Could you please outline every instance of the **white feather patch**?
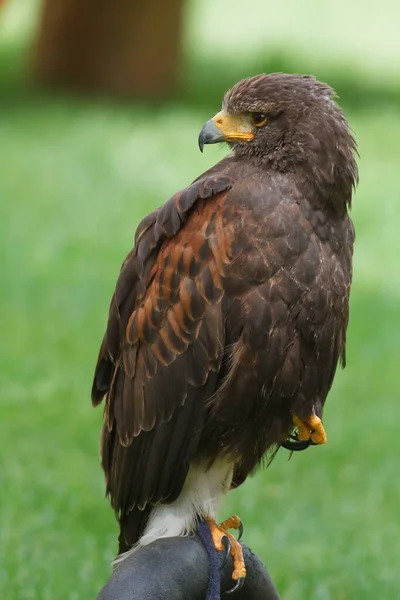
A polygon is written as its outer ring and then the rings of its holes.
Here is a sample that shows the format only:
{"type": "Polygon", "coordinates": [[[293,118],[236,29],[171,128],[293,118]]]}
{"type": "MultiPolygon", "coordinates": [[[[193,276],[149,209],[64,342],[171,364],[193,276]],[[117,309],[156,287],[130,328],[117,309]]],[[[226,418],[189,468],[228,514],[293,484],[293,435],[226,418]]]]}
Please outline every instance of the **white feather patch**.
{"type": "Polygon", "coordinates": [[[118,564],[138,548],[151,543],[157,539],[162,538],[189,535],[196,530],[198,519],[202,517],[208,517],[215,520],[221,499],[229,490],[231,485],[234,465],[231,461],[216,460],[207,471],[204,465],[195,465],[191,466],[181,493],[176,501],[170,504],[160,504],[153,509],[143,535],[135,546],[115,559],[114,565],[118,564]]]}

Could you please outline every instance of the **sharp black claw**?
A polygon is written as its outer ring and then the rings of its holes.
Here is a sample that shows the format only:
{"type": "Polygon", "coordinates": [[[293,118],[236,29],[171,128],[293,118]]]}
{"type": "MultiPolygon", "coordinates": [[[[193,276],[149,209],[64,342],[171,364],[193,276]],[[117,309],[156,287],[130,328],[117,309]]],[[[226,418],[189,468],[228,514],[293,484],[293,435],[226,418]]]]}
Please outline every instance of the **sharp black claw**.
{"type": "Polygon", "coordinates": [[[302,451],[306,449],[312,445],[317,445],[311,439],[303,441],[298,440],[297,435],[289,435],[287,440],[281,442],[281,446],[286,449],[292,451],[302,451]]]}
{"type": "Polygon", "coordinates": [[[223,593],[226,594],[232,594],[241,589],[244,583],[245,578],[242,577],[238,579],[234,587],[223,593]]]}
{"type": "Polygon", "coordinates": [[[230,539],[226,536],[222,537],[222,542],[225,548],[225,554],[221,564],[220,569],[222,571],[226,564],[229,556],[231,552],[231,543],[230,539]]]}
{"type": "Polygon", "coordinates": [[[240,539],[241,541],[243,535],[244,529],[242,521],[240,521],[240,523],[239,527],[237,540],[240,542],[240,539]]]}

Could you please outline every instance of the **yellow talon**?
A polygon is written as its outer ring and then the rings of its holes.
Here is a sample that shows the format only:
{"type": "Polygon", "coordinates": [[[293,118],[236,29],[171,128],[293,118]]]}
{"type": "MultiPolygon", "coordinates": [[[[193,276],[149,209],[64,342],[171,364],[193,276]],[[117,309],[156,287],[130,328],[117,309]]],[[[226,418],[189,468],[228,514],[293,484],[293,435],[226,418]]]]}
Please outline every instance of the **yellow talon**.
{"type": "Polygon", "coordinates": [[[324,444],[327,440],[326,434],[321,420],[319,417],[314,414],[312,414],[308,419],[304,420],[301,419],[295,415],[293,415],[293,424],[297,427],[298,431],[298,441],[307,441],[310,439],[316,444],[324,444]]]}
{"type": "Polygon", "coordinates": [[[221,551],[225,548],[221,540],[225,537],[229,538],[231,545],[231,554],[233,559],[234,569],[232,575],[232,579],[236,581],[242,578],[246,577],[246,571],[242,547],[238,540],[232,535],[225,530],[228,529],[241,529],[241,521],[237,516],[233,516],[218,525],[211,519],[206,519],[207,522],[210,529],[216,551],[221,551]]]}

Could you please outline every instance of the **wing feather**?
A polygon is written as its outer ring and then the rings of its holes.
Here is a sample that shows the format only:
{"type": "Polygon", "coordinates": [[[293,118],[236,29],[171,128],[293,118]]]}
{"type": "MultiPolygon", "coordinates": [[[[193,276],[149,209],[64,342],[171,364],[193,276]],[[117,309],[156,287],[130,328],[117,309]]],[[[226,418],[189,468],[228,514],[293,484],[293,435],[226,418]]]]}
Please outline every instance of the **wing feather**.
{"type": "Polygon", "coordinates": [[[232,235],[232,228],[223,229],[223,214],[230,181],[227,177],[216,177],[211,180],[199,181],[175,196],[160,209],[145,218],[139,226],[135,238],[136,244],[123,263],[110,308],[107,328],[100,351],[92,391],[92,401],[95,406],[106,396],[105,417],[102,438],[102,464],[106,475],[107,491],[121,524],[120,548],[128,547],[135,542],[145,524],[148,507],[161,501],[171,501],[179,495],[201,432],[207,398],[215,391],[224,345],[224,327],[220,303],[223,296],[221,267],[228,259],[230,243],[222,238],[232,235]],[[212,247],[224,247],[223,261],[217,261],[212,247]]]}

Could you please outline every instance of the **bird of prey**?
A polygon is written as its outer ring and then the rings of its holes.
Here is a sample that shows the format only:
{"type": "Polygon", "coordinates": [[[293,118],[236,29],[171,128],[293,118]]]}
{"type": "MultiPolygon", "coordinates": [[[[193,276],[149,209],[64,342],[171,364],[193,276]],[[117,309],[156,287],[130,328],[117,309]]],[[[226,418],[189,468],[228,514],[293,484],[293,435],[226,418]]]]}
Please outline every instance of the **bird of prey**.
{"type": "MultiPolygon", "coordinates": [[[[160,538],[193,533],[201,519],[209,525],[216,548],[221,550],[226,528],[239,525],[236,517],[219,526],[215,522],[218,504],[226,492],[242,484],[261,462],[292,435],[303,445],[324,443],[327,437],[320,417],[340,359],[344,366],[352,266],[354,231],[348,212],[357,178],[356,145],[331,87],[310,76],[276,73],[241,80],[224,95],[222,110],[205,124],[198,139],[201,151],[205,144],[227,142],[232,152],[142,220],[137,229],[134,246],[123,263],[112,298],[106,332],[100,350],[91,394],[94,406],[106,398],[101,444],[102,465],[106,475],[106,489],[120,525],[119,550],[120,554],[160,538]]],[[[239,544],[232,538],[233,579],[239,581],[246,575],[239,544]]]]}

